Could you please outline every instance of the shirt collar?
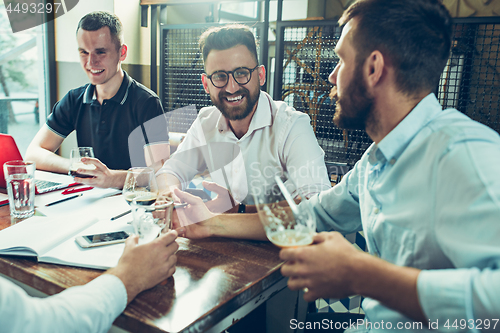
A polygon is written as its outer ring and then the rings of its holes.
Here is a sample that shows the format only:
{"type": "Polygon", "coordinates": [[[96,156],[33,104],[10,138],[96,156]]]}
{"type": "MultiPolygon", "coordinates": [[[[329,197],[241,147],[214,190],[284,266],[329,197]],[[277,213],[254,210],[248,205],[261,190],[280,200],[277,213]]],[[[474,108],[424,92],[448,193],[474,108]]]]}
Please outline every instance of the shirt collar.
{"type": "MultiPolygon", "coordinates": [[[[242,139],[257,129],[272,125],[272,121],[270,97],[269,98],[266,92],[260,91],[256,110],[253,116],[247,132],[242,138],[242,139]]],[[[219,117],[218,124],[218,128],[219,132],[230,131],[229,122],[221,113],[219,117]]]]}
{"type": "MultiPolygon", "coordinates": [[[[132,80],[125,70],[123,71],[124,75],[121,85],[117,93],[109,100],[122,105],[124,104],[128,96],[129,92],[129,88],[132,82],[132,80]]],[[[95,85],[88,84],[83,97],[83,104],[91,104],[93,99],[95,99],[95,85]]]]}
{"type": "MultiPolygon", "coordinates": [[[[389,133],[376,145],[373,146],[371,152],[375,149],[383,154],[386,160],[393,164],[409,143],[418,132],[442,111],[442,108],[435,95],[431,93],[421,100],[409,114],[389,133]]],[[[376,155],[374,156],[380,160],[376,155]]]]}

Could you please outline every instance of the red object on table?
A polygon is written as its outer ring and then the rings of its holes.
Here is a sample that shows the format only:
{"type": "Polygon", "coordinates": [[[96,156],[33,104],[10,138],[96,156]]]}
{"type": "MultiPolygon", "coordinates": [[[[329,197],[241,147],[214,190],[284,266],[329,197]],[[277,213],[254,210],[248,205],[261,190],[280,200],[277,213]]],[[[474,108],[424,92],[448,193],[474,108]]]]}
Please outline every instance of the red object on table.
{"type": "Polygon", "coordinates": [[[63,195],[75,193],[81,192],[93,189],[93,187],[89,186],[85,187],[75,188],[70,188],[63,191],[62,192],[63,195]]]}

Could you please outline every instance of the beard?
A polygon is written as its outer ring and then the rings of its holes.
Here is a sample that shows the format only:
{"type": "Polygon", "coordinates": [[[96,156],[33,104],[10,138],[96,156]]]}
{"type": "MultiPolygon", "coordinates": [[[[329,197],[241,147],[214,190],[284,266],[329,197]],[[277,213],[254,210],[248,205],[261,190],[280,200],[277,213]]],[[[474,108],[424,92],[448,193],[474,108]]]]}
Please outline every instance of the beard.
{"type": "Polygon", "coordinates": [[[222,90],[218,94],[217,98],[211,94],[210,95],[212,102],[221,112],[226,119],[231,120],[240,120],[246,118],[253,110],[259,99],[260,89],[256,89],[255,93],[251,94],[249,90],[244,87],[240,86],[240,89],[236,92],[232,94],[229,94],[222,90]],[[237,96],[241,95],[247,100],[240,105],[236,106],[229,106],[222,101],[228,97],[237,96]]]}
{"type": "Polygon", "coordinates": [[[373,116],[373,107],[374,99],[368,94],[362,72],[362,65],[356,67],[353,77],[342,97],[339,98],[337,94],[337,87],[335,86],[331,89],[330,97],[336,100],[336,111],[333,118],[335,125],[343,129],[350,129],[365,130],[367,125],[367,120],[373,116]]]}

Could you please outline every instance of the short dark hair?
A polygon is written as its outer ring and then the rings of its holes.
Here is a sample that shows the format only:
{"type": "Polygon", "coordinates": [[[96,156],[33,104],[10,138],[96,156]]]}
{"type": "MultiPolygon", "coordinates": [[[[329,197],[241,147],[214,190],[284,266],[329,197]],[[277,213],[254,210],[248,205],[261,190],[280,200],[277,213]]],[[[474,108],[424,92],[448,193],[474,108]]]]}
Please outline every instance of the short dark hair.
{"type": "Polygon", "coordinates": [[[451,24],[451,18],[447,9],[437,0],[359,0],[353,4],[345,11],[338,23],[343,26],[352,19],[357,18],[357,26],[353,31],[353,45],[358,53],[356,60],[361,65],[373,50],[379,50],[396,70],[396,81],[401,91],[410,96],[426,91],[434,91],[439,83],[439,78],[450,55],[452,29],[451,24]]]}
{"type": "Polygon", "coordinates": [[[200,50],[203,56],[203,60],[205,61],[208,55],[213,49],[218,50],[225,50],[240,45],[246,46],[258,64],[257,45],[254,34],[251,31],[247,26],[240,24],[231,24],[223,26],[213,27],[206,30],[200,37],[199,42],[200,50]]]}
{"type": "Polygon", "coordinates": [[[118,49],[120,48],[123,42],[123,28],[122,24],[120,20],[116,15],[103,11],[96,11],[88,14],[81,18],[77,28],[77,34],[79,29],[82,29],[88,31],[95,31],[105,27],[109,28],[112,40],[114,41],[118,49]]]}

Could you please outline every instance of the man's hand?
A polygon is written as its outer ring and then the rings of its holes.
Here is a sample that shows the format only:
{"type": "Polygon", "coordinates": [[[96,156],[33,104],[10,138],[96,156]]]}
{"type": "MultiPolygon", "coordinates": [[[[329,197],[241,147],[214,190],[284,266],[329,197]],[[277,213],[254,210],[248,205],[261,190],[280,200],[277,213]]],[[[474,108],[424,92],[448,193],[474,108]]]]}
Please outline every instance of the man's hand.
{"type": "Polygon", "coordinates": [[[95,158],[84,157],[80,160],[85,164],[92,165],[96,166],[94,170],[80,169],[77,170],[78,173],[88,175],[94,178],[87,178],[73,177],[76,182],[96,187],[105,188],[116,188],[120,189],[123,188],[127,172],[123,170],[111,170],[103,163],[99,160],[95,158]]]}
{"type": "Polygon", "coordinates": [[[175,188],[174,191],[174,195],[180,199],[180,201],[189,204],[183,208],[175,208],[172,220],[172,229],[177,230],[180,236],[193,239],[200,238],[204,238],[212,236],[211,225],[216,214],[209,211],[202,199],[197,196],[192,195],[175,188]]]}
{"type": "Polygon", "coordinates": [[[206,207],[213,213],[222,213],[229,212],[227,213],[237,212],[237,204],[231,195],[231,193],[225,188],[214,182],[203,181],[203,187],[208,190],[217,194],[216,198],[206,203],[206,207]]]}
{"type": "Polygon", "coordinates": [[[411,318],[425,323],[427,319],[419,303],[417,291],[417,281],[420,270],[410,267],[398,266],[364,252],[358,250],[351,244],[338,232],[322,232],[313,238],[314,244],[304,247],[284,249],[280,252],[280,258],[287,261],[280,270],[284,276],[289,276],[288,287],[293,290],[306,289],[303,299],[309,302],[321,297],[326,298],[343,298],[357,294],[375,299],[379,301],[386,306],[398,311],[411,318]]]}
{"type": "Polygon", "coordinates": [[[177,232],[172,230],[149,243],[141,245],[137,245],[138,241],[138,236],[130,236],[126,241],[124,251],[116,267],[109,270],[105,273],[114,275],[121,279],[127,291],[128,299],[129,304],[136,295],[143,291],[153,287],[174,274],[177,260],[175,253],[179,247],[175,240],[177,236],[177,232]]]}
{"type": "Polygon", "coordinates": [[[315,235],[313,245],[303,247],[284,249],[280,252],[280,258],[287,261],[281,268],[282,275],[290,277],[288,285],[291,290],[298,290],[306,288],[308,291],[303,295],[306,301],[310,302],[320,297],[327,298],[343,298],[356,294],[355,286],[353,282],[356,277],[356,273],[355,267],[360,264],[360,257],[368,255],[356,249],[351,243],[349,243],[339,232],[325,232],[315,235]]]}

